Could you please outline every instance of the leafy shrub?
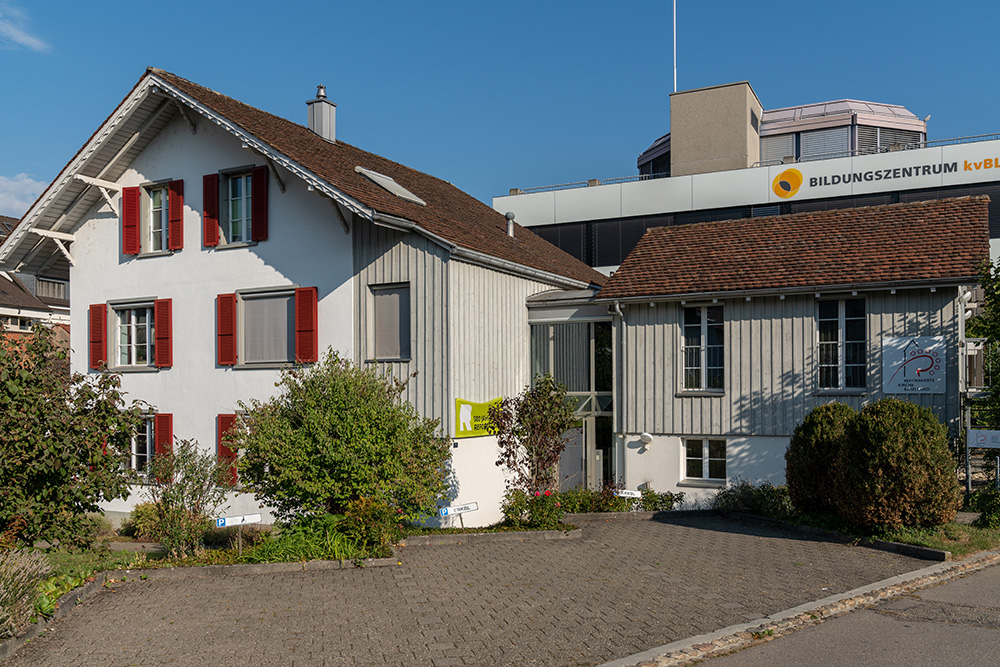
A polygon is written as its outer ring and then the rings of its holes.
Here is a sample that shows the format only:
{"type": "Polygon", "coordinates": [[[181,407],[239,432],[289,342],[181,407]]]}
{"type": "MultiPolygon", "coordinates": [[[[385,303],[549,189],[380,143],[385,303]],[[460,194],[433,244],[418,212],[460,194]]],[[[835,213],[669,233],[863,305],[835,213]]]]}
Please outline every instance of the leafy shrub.
{"type": "Polygon", "coordinates": [[[522,489],[530,494],[556,490],[560,455],[565,447],[564,433],[571,427],[575,420],[572,410],[566,402],[567,389],[548,374],[536,376],[532,386],[526,386],[518,396],[505,398],[489,407],[489,434],[496,435],[500,452],[496,465],[504,467],[511,473],[509,484],[511,488],[522,489]]]}
{"type": "Polygon", "coordinates": [[[122,524],[120,531],[122,535],[144,541],[152,541],[156,532],[156,528],[159,521],[159,511],[155,503],[145,501],[134,506],[129,516],[122,524]]]}
{"type": "Polygon", "coordinates": [[[668,492],[659,493],[649,488],[641,490],[642,496],[639,504],[642,511],[670,511],[682,503],[685,495],[683,492],[676,493],[668,492]]]}
{"type": "Polygon", "coordinates": [[[311,516],[300,516],[291,523],[282,525],[276,533],[266,532],[262,541],[245,551],[239,560],[244,563],[287,562],[318,560],[353,560],[367,555],[351,539],[339,529],[344,516],[323,514],[311,516]]]}
{"type": "Polygon", "coordinates": [[[758,485],[754,485],[750,480],[739,479],[732,482],[717,492],[712,501],[712,507],[717,510],[742,512],[779,519],[785,519],[793,515],[795,511],[790,499],[789,490],[783,486],[774,486],[767,480],[758,485]]]}
{"type": "Polygon", "coordinates": [[[83,570],[78,572],[55,575],[41,582],[38,587],[38,592],[33,607],[34,617],[51,618],[57,610],[58,600],[64,595],[74,589],[83,586],[93,575],[93,571],[83,570]]]}
{"type": "Polygon", "coordinates": [[[583,486],[578,486],[571,489],[564,491],[559,494],[563,509],[567,513],[590,513],[598,511],[597,493],[583,486]]]}
{"type": "Polygon", "coordinates": [[[151,501],[156,514],[148,536],[158,542],[174,557],[181,557],[201,549],[203,537],[211,525],[211,518],[222,505],[231,486],[231,463],[199,450],[197,441],[180,440],[164,453],[156,455],[147,469],[145,493],[151,501]]]}
{"type": "Polygon", "coordinates": [[[39,593],[39,586],[50,573],[50,568],[44,554],[25,550],[0,550],[0,640],[18,636],[28,628],[39,593]]]}
{"type": "Polygon", "coordinates": [[[1000,493],[993,491],[988,492],[980,492],[975,495],[975,510],[980,512],[980,516],[973,522],[973,525],[980,528],[995,529],[1000,528],[1000,493]]]}
{"type": "Polygon", "coordinates": [[[845,431],[838,470],[835,503],[839,515],[855,527],[866,529],[877,527],[894,528],[901,526],[936,526],[953,519],[960,504],[960,492],[953,460],[948,448],[946,431],[931,410],[900,399],[889,397],[871,403],[849,421],[845,431]]]}
{"type": "Polygon", "coordinates": [[[393,508],[384,501],[372,498],[360,498],[349,503],[342,521],[337,528],[368,555],[372,557],[388,557],[392,555],[392,548],[403,536],[403,530],[400,522],[402,510],[393,508]]]}
{"type": "Polygon", "coordinates": [[[671,511],[683,501],[684,493],[658,492],[648,488],[641,491],[641,498],[637,499],[616,496],[621,487],[612,483],[607,483],[599,490],[593,490],[580,486],[558,493],[558,499],[565,513],[585,513],[631,511],[671,511]]]}
{"type": "Polygon", "coordinates": [[[201,540],[207,548],[226,549],[236,549],[241,539],[244,548],[249,548],[261,543],[267,539],[272,529],[270,525],[250,524],[237,527],[228,527],[220,528],[212,525],[201,540]]]}
{"type": "Polygon", "coordinates": [[[547,490],[543,492],[537,491],[528,500],[528,521],[529,527],[539,530],[554,530],[559,528],[564,511],[556,493],[547,490]]]}
{"type": "Polygon", "coordinates": [[[519,489],[508,489],[505,493],[501,506],[501,511],[504,518],[503,522],[507,525],[514,527],[518,527],[527,526],[529,522],[529,497],[526,491],[519,489]]]}
{"type": "Polygon", "coordinates": [[[299,515],[345,514],[352,501],[370,497],[402,512],[400,517],[411,522],[436,511],[437,502],[446,489],[450,443],[438,434],[438,421],[420,417],[413,406],[400,397],[405,385],[371,369],[359,367],[329,351],[321,361],[306,368],[284,370],[279,385],[280,393],[266,402],[252,401],[250,405],[240,404],[246,412],[231,435],[234,449],[244,450],[238,466],[242,481],[286,523],[299,515]]]}
{"type": "Polygon", "coordinates": [[[793,505],[801,512],[832,512],[837,492],[834,487],[837,476],[837,467],[846,425],[856,413],[851,407],[839,402],[831,402],[813,409],[795,429],[788,448],[785,454],[787,491],[793,505]]]}
{"type": "Polygon", "coordinates": [[[32,335],[16,343],[0,337],[0,499],[0,532],[25,545],[41,539],[67,546],[88,546],[95,532],[93,518],[86,513],[99,511],[99,501],[127,497],[130,478],[126,465],[131,435],[140,421],[139,405],[125,406],[118,375],[105,373],[89,376],[65,373],[65,353],[56,347],[50,330],[38,327],[32,335]]]}

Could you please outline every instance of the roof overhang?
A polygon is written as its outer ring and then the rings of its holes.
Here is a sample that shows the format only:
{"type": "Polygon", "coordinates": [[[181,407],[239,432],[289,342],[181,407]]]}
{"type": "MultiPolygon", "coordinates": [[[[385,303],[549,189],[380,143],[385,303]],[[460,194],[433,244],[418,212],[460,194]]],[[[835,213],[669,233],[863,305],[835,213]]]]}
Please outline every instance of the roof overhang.
{"type": "Polygon", "coordinates": [[[54,234],[71,234],[93,206],[104,200],[114,211],[114,199],[106,186],[115,182],[126,170],[135,158],[172,119],[181,116],[196,133],[198,118],[207,119],[240,140],[243,146],[263,156],[273,172],[277,164],[300,178],[314,191],[326,196],[347,210],[370,220],[374,219],[375,211],[335,188],[314,173],[255,137],[235,123],[184,93],[148,69],[137,84],[46,189],[0,246],[0,269],[23,270],[39,273],[59,262],[63,264],[67,273],[66,258],[59,247],[60,238],[54,234]]]}
{"type": "Polygon", "coordinates": [[[859,292],[857,293],[891,290],[940,289],[973,285],[979,282],[979,276],[970,276],[963,278],[952,278],[936,280],[917,280],[874,283],[844,284],[781,288],[766,288],[749,290],[708,291],[671,294],[656,294],[621,297],[596,297],[594,302],[627,304],[634,303],[696,301],[731,299],[739,298],[799,296],[812,294],[819,296],[859,292]]]}

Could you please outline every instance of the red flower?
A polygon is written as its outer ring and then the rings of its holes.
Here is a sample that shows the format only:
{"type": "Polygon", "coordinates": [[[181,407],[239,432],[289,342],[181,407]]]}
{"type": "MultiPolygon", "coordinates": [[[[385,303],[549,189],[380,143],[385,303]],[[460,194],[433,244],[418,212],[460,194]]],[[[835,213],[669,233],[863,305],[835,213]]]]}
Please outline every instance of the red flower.
{"type": "Polygon", "coordinates": [[[548,490],[546,490],[544,495],[547,496],[549,496],[551,492],[548,490]]]}
{"type": "Polygon", "coordinates": [[[540,492],[536,491],[535,494],[536,498],[537,497],[541,495],[540,492]]]}

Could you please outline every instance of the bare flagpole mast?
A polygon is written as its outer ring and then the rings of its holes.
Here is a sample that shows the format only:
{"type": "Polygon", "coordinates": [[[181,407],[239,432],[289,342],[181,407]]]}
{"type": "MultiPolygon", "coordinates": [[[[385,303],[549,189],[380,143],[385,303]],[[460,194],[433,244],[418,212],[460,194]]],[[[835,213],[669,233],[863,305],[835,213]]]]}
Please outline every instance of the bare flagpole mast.
{"type": "Polygon", "coordinates": [[[677,93],[677,34],[676,27],[677,23],[676,16],[676,0],[673,0],[673,67],[674,83],[673,92],[677,93]]]}

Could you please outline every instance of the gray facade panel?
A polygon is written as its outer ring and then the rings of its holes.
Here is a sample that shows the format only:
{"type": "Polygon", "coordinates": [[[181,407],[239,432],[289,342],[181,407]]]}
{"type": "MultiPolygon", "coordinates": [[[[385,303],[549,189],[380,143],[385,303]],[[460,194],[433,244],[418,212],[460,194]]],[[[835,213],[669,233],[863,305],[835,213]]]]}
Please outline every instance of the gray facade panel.
{"type": "MultiPolygon", "coordinates": [[[[702,392],[684,392],[682,381],[681,303],[633,304],[624,307],[620,383],[620,429],[627,433],[648,432],[665,435],[790,436],[809,410],[829,400],[840,400],[859,410],[865,402],[882,397],[882,337],[945,336],[947,352],[947,386],[945,394],[905,395],[908,400],[932,408],[941,420],[950,423],[959,418],[959,362],[960,308],[955,304],[959,292],[954,288],[941,288],[934,292],[922,289],[860,293],[866,302],[866,388],[861,392],[826,392],[818,390],[818,365],[817,300],[814,295],[743,298],[720,300],[725,309],[725,391],[721,396],[702,392]]],[[[848,294],[828,296],[841,299],[858,298],[848,294]]]]}

